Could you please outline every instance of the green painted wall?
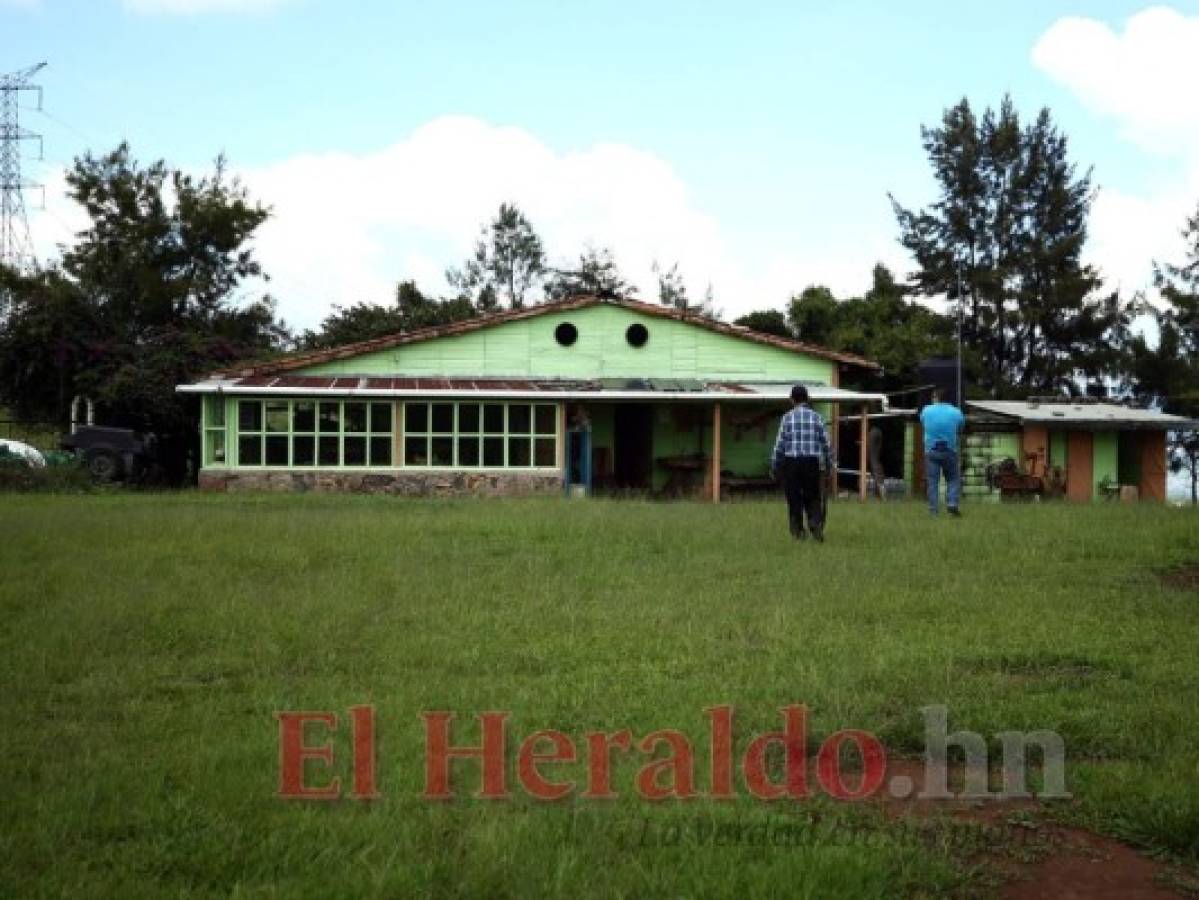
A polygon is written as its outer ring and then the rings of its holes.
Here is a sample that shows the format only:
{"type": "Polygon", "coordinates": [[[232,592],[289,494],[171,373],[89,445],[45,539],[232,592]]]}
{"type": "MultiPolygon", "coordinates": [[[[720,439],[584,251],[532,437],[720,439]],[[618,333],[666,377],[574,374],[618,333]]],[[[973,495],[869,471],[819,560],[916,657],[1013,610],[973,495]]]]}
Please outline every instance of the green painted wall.
{"type": "MultiPolygon", "coordinates": [[[[762,476],[769,472],[769,460],[783,408],[774,409],[760,405],[721,403],[721,469],[739,476],[762,476]]],[[[702,452],[710,458],[712,450],[712,407],[706,404],[686,407],[679,405],[661,404],[654,407],[653,458],[702,452]]],[[[670,478],[670,472],[655,464],[652,482],[654,490],[661,490],[670,478]]],[[[696,486],[702,484],[704,473],[695,474],[696,486]]]]}
{"type": "MultiPolygon", "coordinates": [[[[740,404],[724,402],[721,411],[721,470],[740,477],[760,477],[768,474],[770,457],[777,434],[780,419],[786,408],[783,404],[775,408],[758,404],[740,404]]],[[[655,406],[652,454],[654,458],[703,452],[709,458],[712,451],[712,409],[710,405],[688,406],[661,404],[655,406]]],[[[661,490],[670,478],[671,472],[655,464],[653,472],[652,485],[654,490],[661,490]]],[[[695,475],[696,486],[702,484],[703,472],[695,475]]]]}
{"type": "Polygon", "coordinates": [[[745,380],[806,380],[830,384],[835,363],[820,358],[799,354],[718,333],[688,323],[653,317],[615,306],[604,305],[554,313],[474,331],[308,367],[301,371],[310,374],[473,376],[656,377],[745,380]],[[632,348],[625,339],[625,329],[636,321],[648,328],[650,339],[642,348],[632,348]],[[576,344],[562,348],[553,337],[557,324],[571,322],[579,329],[576,344]]]}
{"type": "Polygon", "coordinates": [[[1066,471],[1066,448],[1070,442],[1065,431],[1050,431],[1049,436],[1049,465],[1055,466],[1059,466],[1062,471],[1066,471]]]}
{"type": "MultiPolygon", "coordinates": [[[[707,403],[686,406],[665,404],[656,404],[653,409],[652,454],[654,461],[652,472],[652,486],[655,491],[662,490],[672,474],[657,464],[656,460],[660,457],[688,454],[701,451],[708,455],[711,451],[712,409],[707,403]]],[[[703,472],[698,472],[692,477],[696,485],[702,484],[703,472]]]]}
{"type": "Polygon", "coordinates": [[[1114,431],[1098,431],[1093,434],[1093,473],[1094,499],[1100,499],[1104,498],[1099,489],[1100,484],[1106,478],[1110,484],[1118,484],[1118,433],[1114,431]]]}
{"type": "Polygon", "coordinates": [[[1021,436],[1019,432],[967,432],[962,446],[962,496],[977,500],[999,500],[999,492],[989,487],[986,480],[986,470],[989,465],[996,464],[1007,458],[1015,459],[1019,467],[1023,462],[1020,448],[1021,436]]]}
{"type": "Polygon", "coordinates": [[[769,473],[769,458],[773,450],[781,418],[785,410],[784,406],[773,408],[756,405],[751,406],[731,404],[722,406],[722,469],[729,470],[736,476],[759,477],[769,473]]]}
{"type": "Polygon", "coordinates": [[[1065,431],[1056,430],[1049,433],[1049,460],[1051,466],[1060,467],[1064,472],[1067,465],[1067,453],[1068,437],[1065,431]]]}

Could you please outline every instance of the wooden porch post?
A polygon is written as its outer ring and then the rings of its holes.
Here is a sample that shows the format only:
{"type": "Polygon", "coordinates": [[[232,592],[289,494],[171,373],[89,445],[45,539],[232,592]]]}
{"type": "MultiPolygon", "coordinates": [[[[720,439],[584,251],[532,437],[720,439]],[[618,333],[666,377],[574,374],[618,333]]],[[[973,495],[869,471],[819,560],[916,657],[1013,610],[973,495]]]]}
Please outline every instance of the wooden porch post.
{"type": "Polygon", "coordinates": [[[565,400],[559,402],[559,409],[557,427],[558,434],[557,451],[557,463],[564,491],[568,479],[567,464],[567,452],[568,430],[567,412],[568,404],[565,400]]]}
{"type": "Polygon", "coordinates": [[[404,462],[404,432],[403,427],[404,405],[403,401],[394,401],[393,405],[394,443],[392,457],[392,466],[401,467],[404,462]]]}
{"type": "Polygon", "coordinates": [[[721,438],[721,408],[718,400],[713,406],[713,430],[711,474],[712,503],[720,503],[721,438]]]}
{"type": "Polygon", "coordinates": [[[831,428],[829,436],[832,458],[832,471],[827,475],[831,480],[829,495],[832,500],[838,496],[838,482],[837,471],[839,460],[840,403],[832,403],[831,428]]]}
{"type": "Polygon", "coordinates": [[[867,487],[866,476],[868,465],[868,439],[869,431],[868,404],[863,403],[860,408],[861,419],[860,426],[859,471],[859,502],[865,502],[867,498],[867,487]]]}
{"type": "MultiPolygon", "coordinates": [[[[840,404],[835,402],[831,406],[831,427],[829,433],[830,449],[833,457],[832,466],[832,471],[826,474],[831,482],[826,486],[827,496],[831,499],[836,499],[839,493],[838,488],[839,481],[837,471],[839,464],[840,404]]],[[[834,363],[831,370],[830,386],[840,388],[840,368],[838,364],[834,363]]]]}

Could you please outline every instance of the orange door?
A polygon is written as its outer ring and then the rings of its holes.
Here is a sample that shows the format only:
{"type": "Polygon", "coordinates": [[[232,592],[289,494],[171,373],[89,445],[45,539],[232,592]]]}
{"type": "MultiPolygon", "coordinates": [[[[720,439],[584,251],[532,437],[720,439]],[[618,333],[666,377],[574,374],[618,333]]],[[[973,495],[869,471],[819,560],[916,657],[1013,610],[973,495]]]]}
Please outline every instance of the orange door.
{"type": "Polygon", "coordinates": [[[1144,431],[1139,434],[1140,450],[1140,472],[1139,499],[1163,502],[1166,498],[1166,464],[1165,431],[1144,431]]]}
{"type": "Polygon", "coordinates": [[[1083,431],[1070,431],[1068,435],[1067,452],[1066,495],[1069,500],[1078,501],[1090,501],[1093,497],[1093,448],[1092,433],[1083,431]]]}

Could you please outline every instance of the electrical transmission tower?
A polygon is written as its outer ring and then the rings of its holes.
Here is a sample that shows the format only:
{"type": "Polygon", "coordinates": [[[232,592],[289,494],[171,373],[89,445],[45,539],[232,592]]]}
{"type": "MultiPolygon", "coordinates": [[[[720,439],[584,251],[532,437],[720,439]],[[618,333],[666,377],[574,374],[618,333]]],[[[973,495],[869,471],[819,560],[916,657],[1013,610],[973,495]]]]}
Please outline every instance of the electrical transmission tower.
{"type": "Polygon", "coordinates": [[[42,88],[30,83],[30,79],[45,66],[45,62],[0,77],[0,264],[24,271],[34,268],[35,260],[25,209],[23,191],[27,189],[43,189],[41,185],[22,180],[20,160],[21,141],[37,140],[41,159],[42,136],[20,127],[18,115],[20,91],[32,91],[37,93],[37,109],[41,110],[42,88]]]}

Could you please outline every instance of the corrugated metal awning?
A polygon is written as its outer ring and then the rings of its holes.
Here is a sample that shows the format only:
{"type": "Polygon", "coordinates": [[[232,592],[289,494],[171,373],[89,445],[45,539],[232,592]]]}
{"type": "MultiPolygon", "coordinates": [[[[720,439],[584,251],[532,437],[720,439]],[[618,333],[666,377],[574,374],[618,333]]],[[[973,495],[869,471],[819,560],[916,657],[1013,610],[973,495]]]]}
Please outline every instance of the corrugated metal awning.
{"type": "Polygon", "coordinates": [[[1036,425],[1087,430],[1115,429],[1122,430],[1184,430],[1199,427],[1199,422],[1149,409],[1129,407],[1111,403],[1062,400],[1047,402],[1025,401],[967,401],[968,408],[1036,425]]]}
{"type": "MultiPolygon", "coordinates": [[[[501,397],[510,399],[635,400],[650,402],[658,400],[700,401],[728,400],[742,402],[784,403],[788,401],[793,382],[756,382],[704,381],[693,379],[639,379],[609,378],[589,380],[521,378],[485,378],[410,376],[345,376],[260,375],[237,378],[216,378],[177,387],[179,393],[273,396],[346,396],[413,398],[501,397]]],[[[816,384],[806,384],[813,402],[876,403],[886,409],[886,396],[880,393],[856,391],[816,384]]]]}

